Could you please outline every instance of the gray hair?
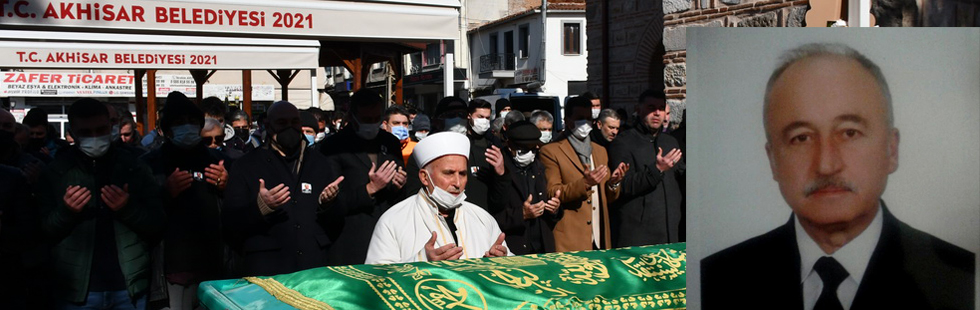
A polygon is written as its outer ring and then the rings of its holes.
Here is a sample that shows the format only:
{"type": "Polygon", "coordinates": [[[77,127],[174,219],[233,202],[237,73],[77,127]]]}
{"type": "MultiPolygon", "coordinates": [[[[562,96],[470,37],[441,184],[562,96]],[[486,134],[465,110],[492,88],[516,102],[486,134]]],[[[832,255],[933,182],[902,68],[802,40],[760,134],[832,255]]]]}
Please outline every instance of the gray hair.
{"type": "Polygon", "coordinates": [[[511,110],[504,118],[503,116],[504,122],[503,126],[508,126],[516,122],[525,120],[525,118],[522,112],[515,110],[511,110]]]}
{"type": "Polygon", "coordinates": [[[548,122],[552,124],[554,124],[554,117],[548,112],[544,110],[536,110],[531,113],[529,120],[532,124],[537,125],[538,122],[542,120],[546,120],[548,122]]]}
{"type": "Polygon", "coordinates": [[[209,118],[205,118],[205,122],[201,132],[205,132],[213,130],[216,128],[220,128],[223,130],[219,121],[215,119],[209,118]]]}
{"type": "Polygon", "coordinates": [[[767,83],[764,98],[764,103],[763,114],[768,140],[768,122],[767,122],[771,100],[770,96],[772,91],[773,86],[776,81],[788,67],[795,63],[808,58],[820,56],[839,56],[851,59],[857,62],[874,77],[885,101],[887,123],[889,127],[894,127],[894,119],[892,105],[892,99],[888,85],[884,76],[880,68],[876,64],[856,50],[846,45],[838,43],[809,43],[788,51],[782,55],[779,66],[774,70],[767,83]]]}
{"type": "Polygon", "coordinates": [[[597,119],[599,122],[603,122],[604,123],[606,119],[612,118],[613,119],[619,120],[621,121],[620,117],[616,111],[612,109],[605,109],[601,110],[597,119]]]}

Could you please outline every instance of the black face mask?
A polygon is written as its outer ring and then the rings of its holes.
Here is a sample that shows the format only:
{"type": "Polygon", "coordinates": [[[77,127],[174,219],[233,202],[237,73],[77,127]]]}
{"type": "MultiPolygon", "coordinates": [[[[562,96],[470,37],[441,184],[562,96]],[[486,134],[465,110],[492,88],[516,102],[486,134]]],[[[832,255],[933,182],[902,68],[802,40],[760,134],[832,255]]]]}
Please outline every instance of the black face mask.
{"type": "Polygon", "coordinates": [[[249,134],[250,134],[248,129],[244,128],[237,128],[233,130],[235,131],[235,136],[236,137],[243,140],[248,140],[249,134]]]}
{"type": "Polygon", "coordinates": [[[295,153],[298,149],[302,140],[305,140],[300,131],[292,127],[289,127],[282,130],[277,133],[275,138],[276,142],[286,154],[291,154],[295,153]]]}

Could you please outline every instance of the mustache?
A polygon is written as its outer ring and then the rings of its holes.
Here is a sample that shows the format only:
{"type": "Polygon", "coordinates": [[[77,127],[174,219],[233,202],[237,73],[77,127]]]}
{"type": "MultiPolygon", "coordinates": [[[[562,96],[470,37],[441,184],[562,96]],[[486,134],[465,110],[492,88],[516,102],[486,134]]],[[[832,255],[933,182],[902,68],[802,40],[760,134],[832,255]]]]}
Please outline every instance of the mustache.
{"type": "Polygon", "coordinates": [[[831,187],[842,188],[848,191],[853,192],[854,188],[853,184],[842,179],[838,177],[821,177],[806,186],[804,192],[806,197],[810,196],[814,193],[823,189],[831,187]]]}

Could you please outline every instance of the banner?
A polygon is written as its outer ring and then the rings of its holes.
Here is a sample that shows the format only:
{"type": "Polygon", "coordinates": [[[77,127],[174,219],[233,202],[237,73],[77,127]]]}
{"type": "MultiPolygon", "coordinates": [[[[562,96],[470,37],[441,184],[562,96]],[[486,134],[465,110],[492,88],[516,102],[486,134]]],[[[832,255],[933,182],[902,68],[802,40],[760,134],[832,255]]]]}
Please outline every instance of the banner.
{"type": "MultiPolygon", "coordinates": [[[[318,66],[319,51],[317,47],[291,47],[208,45],[181,45],[145,44],[127,44],[48,42],[18,41],[0,41],[0,68],[41,68],[64,69],[69,68],[92,69],[207,69],[211,70],[220,69],[234,70],[245,69],[312,69],[318,66]]],[[[0,16],[0,21],[6,19],[0,16]]]]}
{"type": "MultiPolygon", "coordinates": [[[[21,72],[0,72],[0,97],[135,97],[134,76],[130,74],[88,73],[21,72]]],[[[179,91],[191,98],[196,98],[196,85],[192,76],[188,75],[156,75],[156,93],[159,98],[166,97],[171,91],[179,91]]],[[[243,95],[242,86],[237,84],[204,84],[204,97],[214,96],[223,100],[232,101],[240,100],[243,95]]],[[[275,101],[275,85],[252,85],[252,101],[275,101]]],[[[143,83],[144,97],[146,92],[146,79],[143,83]]]]}
{"type": "Polygon", "coordinates": [[[135,97],[134,78],[132,74],[71,73],[18,72],[0,72],[0,97],[135,97]]]}
{"type": "Polygon", "coordinates": [[[88,29],[100,32],[110,32],[114,29],[127,31],[140,30],[168,33],[183,32],[229,33],[254,37],[261,34],[279,37],[286,35],[322,38],[329,37],[410,39],[438,40],[443,39],[458,39],[458,1],[427,1],[423,4],[406,4],[359,1],[239,1],[176,1],[142,0],[62,1],[52,0],[1,0],[0,5],[0,25],[26,26],[36,28],[65,28],[88,29]]]}
{"type": "Polygon", "coordinates": [[[205,282],[198,287],[202,302],[208,309],[241,309],[255,304],[271,310],[287,306],[302,309],[607,309],[686,309],[686,243],[672,244],[597,251],[571,252],[521,256],[383,265],[360,265],[317,268],[285,275],[205,282]]]}

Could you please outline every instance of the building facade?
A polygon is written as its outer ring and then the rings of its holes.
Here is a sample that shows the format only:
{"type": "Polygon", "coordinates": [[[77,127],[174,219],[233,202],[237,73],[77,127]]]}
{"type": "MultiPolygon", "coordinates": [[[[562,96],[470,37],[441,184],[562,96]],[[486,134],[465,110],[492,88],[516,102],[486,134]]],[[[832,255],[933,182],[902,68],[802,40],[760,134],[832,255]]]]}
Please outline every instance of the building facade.
{"type": "Polygon", "coordinates": [[[474,96],[488,95],[501,88],[535,88],[544,93],[557,96],[562,100],[571,95],[577,95],[587,90],[588,74],[586,70],[588,55],[584,30],[587,24],[584,1],[549,2],[545,13],[538,7],[525,10],[475,28],[468,32],[471,55],[470,89],[474,96]]]}

